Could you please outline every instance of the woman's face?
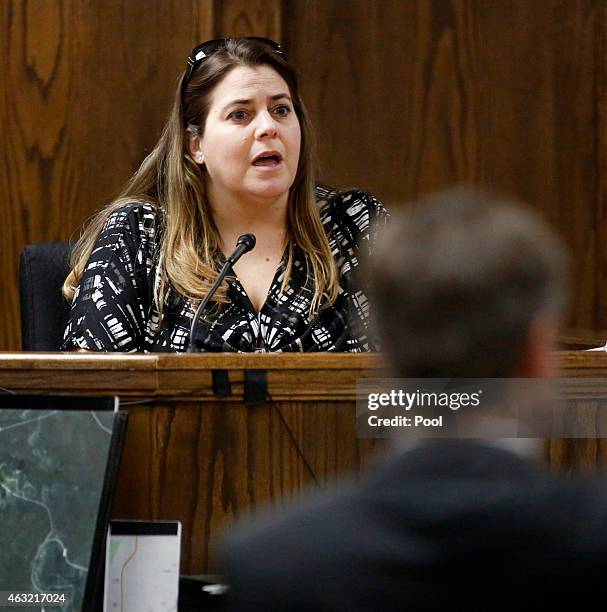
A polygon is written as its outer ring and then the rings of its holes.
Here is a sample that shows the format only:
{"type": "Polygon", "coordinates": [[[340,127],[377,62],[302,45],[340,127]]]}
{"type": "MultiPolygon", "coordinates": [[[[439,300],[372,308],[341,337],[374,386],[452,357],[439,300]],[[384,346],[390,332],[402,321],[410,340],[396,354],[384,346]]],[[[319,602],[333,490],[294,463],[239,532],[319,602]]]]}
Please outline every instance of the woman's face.
{"type": "Polygon", "coordinates": [[[203,164],[206,170],[206,188],[212,205],[219,205],[224,198],[244,200],[274,200],[284,197],[285,201],[297,171],[301,144],[301,133],[299,121],[294,111],[288,86],[281,76],[269,66],[262,65],[255,67],[237,67],[231,70],[212,92],[209,110],[202,137],[190,137],[190,151],[196,163],[203,164]]]}

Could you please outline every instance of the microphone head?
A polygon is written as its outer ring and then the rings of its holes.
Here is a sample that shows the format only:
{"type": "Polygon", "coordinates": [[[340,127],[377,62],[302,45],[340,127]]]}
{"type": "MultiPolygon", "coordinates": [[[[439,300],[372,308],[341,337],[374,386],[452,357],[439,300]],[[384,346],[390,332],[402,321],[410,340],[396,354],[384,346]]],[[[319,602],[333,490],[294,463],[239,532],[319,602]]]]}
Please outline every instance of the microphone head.
{"type": "Polygon", "coordinates": [[[249,233],[240,236],[237,240],[236,246],[241,245],[246,247],[245,253],[251,251],[255,247],[256,243],[256,238],[254,234],[249,233]]]}

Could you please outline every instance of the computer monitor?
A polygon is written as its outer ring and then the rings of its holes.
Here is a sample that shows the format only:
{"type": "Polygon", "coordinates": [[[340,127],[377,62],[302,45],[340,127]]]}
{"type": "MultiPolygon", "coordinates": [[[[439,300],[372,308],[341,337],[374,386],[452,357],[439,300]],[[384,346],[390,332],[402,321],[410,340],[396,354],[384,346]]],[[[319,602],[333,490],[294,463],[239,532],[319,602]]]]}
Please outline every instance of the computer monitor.
{"type": "Polygon", "coordinates": [[[67,593],[70,603],[62,609],[72,611],[93,611],[101,608],[103,595],[103,574],[105,541],[126,426],[127,413],[118,411],[118,397],[49,396],[0,395],[0,593],[67,593]]]}

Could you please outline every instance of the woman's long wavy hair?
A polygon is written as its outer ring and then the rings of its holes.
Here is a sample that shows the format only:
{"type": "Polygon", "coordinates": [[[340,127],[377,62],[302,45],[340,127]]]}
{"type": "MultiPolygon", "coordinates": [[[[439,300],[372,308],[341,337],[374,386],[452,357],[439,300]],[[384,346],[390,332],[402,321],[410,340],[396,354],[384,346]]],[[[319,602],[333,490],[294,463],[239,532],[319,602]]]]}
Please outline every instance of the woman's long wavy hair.
{"type": "MultiPolygon", "coordinates": [[[[306,252],[315,284],[315,291],[311,306],[312,313],[335,301],[339,290],[337,269],[320,217],[315,195],[315,172],[316,156],[312,128],[300,95],[296,73],[283,57],[265,43],[248,39],[227,39],[224,46],[204,61],[196,70],[182,97],[181,90],[185,73],[181,76],[170,115],[158,143],[113,202],[99,211],[86,226],[71,255],[71,271],[63,286],[64,296],[71,300],[96,241],[109,215],[129,203],[138,202],[152,204],[161,216],[163,229],[159,255],[160,277],[154,288],[154,300],[160,314],[169,286],[188,299],[198,301],[205,296],[219,273],[215,259],[221,243],[205,192],[205,172],[190,156],[186,128],[194,125],[202,137],[214,87],[236,66],[252,67],[266,65],[274,69],[287,83],[301,130],[301,145],[298,169],[289,193],[287,209],[287,226],[288,254],[283,282],[283,290],[291,275],[295,244],[306,252]]],[[[225,284],[216,295],[216,302],[227,302],[225,284]]]]}

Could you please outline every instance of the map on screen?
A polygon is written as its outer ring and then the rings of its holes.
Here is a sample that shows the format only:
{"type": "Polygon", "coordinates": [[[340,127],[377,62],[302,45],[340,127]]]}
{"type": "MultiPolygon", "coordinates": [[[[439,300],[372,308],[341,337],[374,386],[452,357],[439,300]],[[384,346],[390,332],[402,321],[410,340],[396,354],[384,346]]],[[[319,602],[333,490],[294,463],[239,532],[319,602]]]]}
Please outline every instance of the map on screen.
{"type": "Polygon", "coordinates": [[[96,609],[102,583],[104,536],[109,517],[110,503],[115,483],[124,428],[125,414],[117,412],[117,398],[0,396],[0,590],[18,593],[40,593],[59,592],[68,594],[66,601],[59,609],[67,612],[96,609]]]}

